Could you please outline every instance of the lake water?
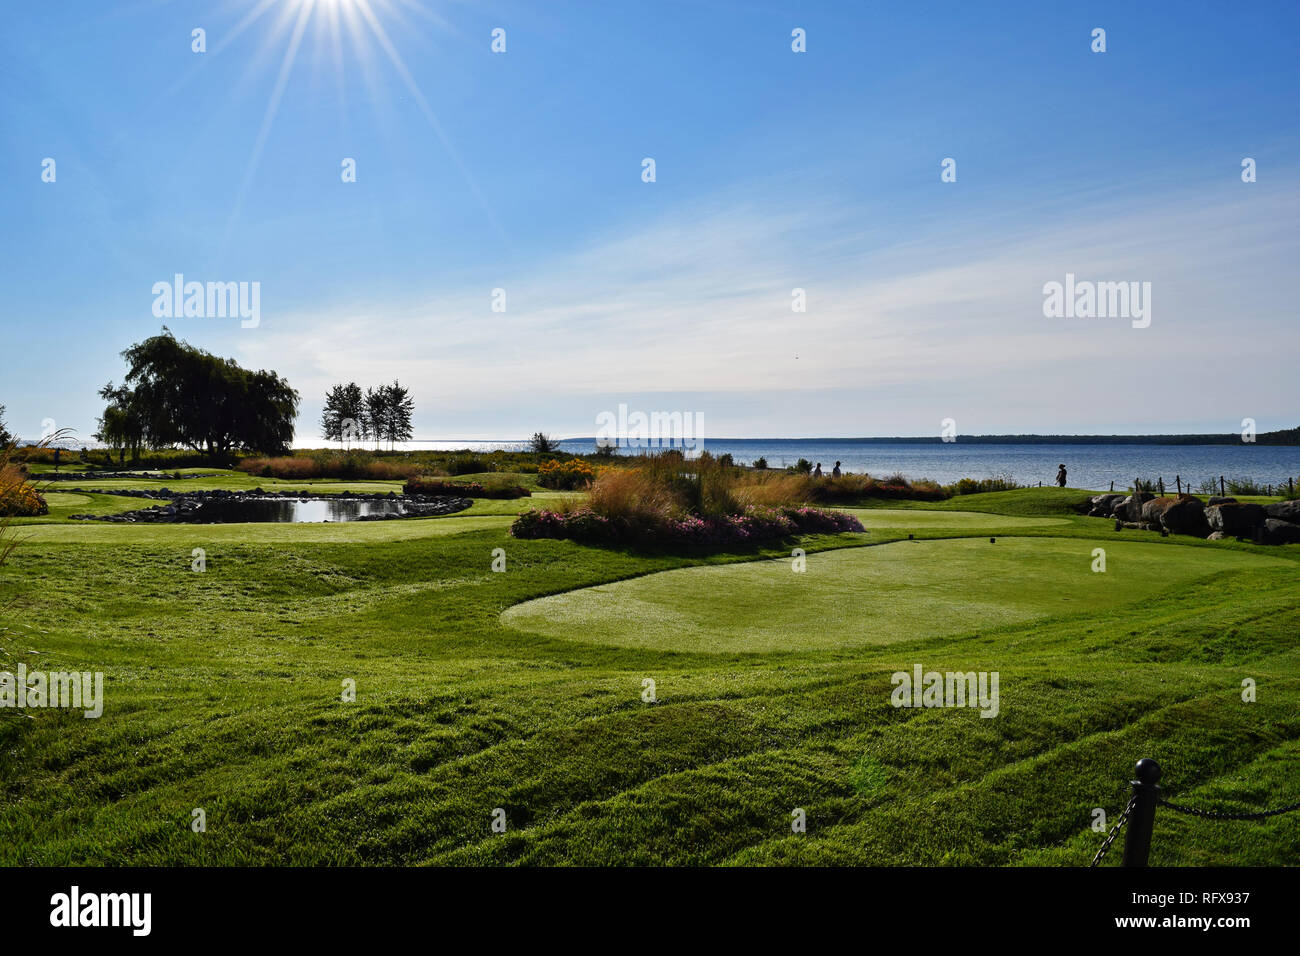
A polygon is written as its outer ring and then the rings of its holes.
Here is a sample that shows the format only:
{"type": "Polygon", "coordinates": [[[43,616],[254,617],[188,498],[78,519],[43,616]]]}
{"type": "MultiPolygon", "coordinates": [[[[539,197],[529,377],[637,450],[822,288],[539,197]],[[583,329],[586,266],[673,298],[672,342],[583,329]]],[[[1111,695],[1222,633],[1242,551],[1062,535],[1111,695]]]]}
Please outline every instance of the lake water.
{"type": "MultiPolygon", "coordinates": [[[[779,468],[794,464],[801,456],[829,471],[837,459],[847,471],[886,476],[898,471],[911,478],[928,478],[947,484],[967,476],[975,479],[1006,475],[1023,484],[1053,484],[1059,463],[1066,463],[1069,486],[1107,491],[1112,480],[1118,490],[1130,487],[1135,477],[1154,480],[1161,477],[1171,489],[1176,476],[1191,482],[1194,490],[1211,477],[1244,478],[1275,486],[1300,477],[1300,446],[1225,445],[1048,444],[870,443],[852,439],[706,439],[702,447],[714,455],[730,453],[738,463],[751,463],[757,458],[766,457],[769,467],[779,468]]],[[[523,443],[463,442],[414,442],[405,447],[410,450],[520,450],[523,443]]],[[[586,455],[595,452],[594,438],[560,442],[563,451],[586,455]]]]}

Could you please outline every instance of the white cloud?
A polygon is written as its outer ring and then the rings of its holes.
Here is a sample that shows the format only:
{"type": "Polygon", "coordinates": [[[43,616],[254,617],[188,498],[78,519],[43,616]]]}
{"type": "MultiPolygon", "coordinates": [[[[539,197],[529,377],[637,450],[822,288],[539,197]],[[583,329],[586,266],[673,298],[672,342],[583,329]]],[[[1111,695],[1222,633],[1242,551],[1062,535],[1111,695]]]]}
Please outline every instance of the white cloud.
{"type": "MultiPolygon", "coordinates": [[[[469,433],[518,435],[525,422],[559,429],[543,416],[613,395],[709,394],[718,429],[731,422],[753,434],[826,434],[837,419],[853,434],[880,433],[866,415],[845,416],[836,394],[904,387],[914,402],[964,406],[985,418],[1007,418],[1030,404],[1041,419],[1077,422],[1079,397],[1086,395],[1110,421],[1134,395],[1098,385],[1144,375],[1170,389],[1147,397],[1186,408],[1206,401],[1198,380],[1220,369],[1233,375],[1244,402],[1265,403],[1274,387],[1280,400],[1283,356],[1260,351],[1258,339],[1281,331],[1292,301],[1287,272],[1295,256],[1296,194],[1261,202],[1252,195],[1211,205],[1192,191],[1136,207],[1110,202],[1000,234],[983,234],[977,222],[965,221],[929,240],[906,235],[884,250],[846,229],[830,254],[807,268],[806,248],[829,249],[826,224],[844,213],[829,207],[773,215],[753,206],[687,211],[597,244],[558,253],[542,266],[498,282],[507,290],[509,312],[490,312],[490,286],[432,292],[427,299],[275,316],[254,336],[239,340],[243,359],[281,370],[311,401],[335,380],[403,380],[418,397],[417,421],[434,421],[434,409],[479,410],[469,433]],[[1152,281],[1155,314],[1150,329],[1133,330],[1125,320],[1050,320],[1042,316],[1042,283],[1062,279],[1068,270],[1082,279],[1152,281]],[[747,394],[809,393],[789,407],[816,420],[746,420],[747,394]],[[807,289],[808,313],[792,313],[789,298],[795,285],[807,289]],[[1051,369],[1052,394],[1023,391],[1051,369]],[[1231,362],[1251,365],[1249,376],[1230,370],[1231,362]]],[[[425,434],[466,433],[439,419],[425,434]]],[[[896,412],[885,433],[906,430],[896,412]]]]}

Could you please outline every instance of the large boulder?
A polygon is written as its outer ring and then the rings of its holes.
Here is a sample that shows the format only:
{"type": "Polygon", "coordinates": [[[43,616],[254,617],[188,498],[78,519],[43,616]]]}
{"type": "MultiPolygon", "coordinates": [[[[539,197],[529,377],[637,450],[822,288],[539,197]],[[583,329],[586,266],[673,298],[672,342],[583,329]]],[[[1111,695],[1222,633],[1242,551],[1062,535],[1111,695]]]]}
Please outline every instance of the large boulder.
{"type": "Polygon", "coordinates": [[[1114,513],[1116,517],[1121,517],[1128,522],[1141,522],[1143,517],[1142,513],[1143,505],[1148,501],[1152,500],[1155,496],[1147,492],[1137,492],[1124,498],[1116,507],[1114,513]]]}
{"type": "Polygon", "coordinates": [[[1091,500],[1092,508],[1089,512],[1090,516],[1109,517],[1113,515],[1116,505],[1127,497],[1123,494],[1109,493],[1095,496],[1091,500]]]}
{"type": "Polygon", "coordinates": [[[1144,502],[1142,506],[1142,521],[1157,526],[1161,526],[1161,518],[1167,508],[1176,503],[1177,499],[1169,496],[1161,496],[1144,502]]]}
{"type": "Polygon", "coordinates": [[[1258,528],[1262,527],[1267,517],[1264,507],[1256,504],[1238,503],[1229,503],[1209,506],[1205,510],[1205,515],[1212,530],[1223,532],[1225,536],[1244,538],[1253,538],[1258,528]]]}
{"type": "Polygon", "coordinates": [[[1274,518],[1267,518],[1264,523],[1262,537],[1264,542],[1270,544],[1283,544],[1300,543],[1300,524],[1290,522],[1274,518]]]}
{"type": "Polygon", "coordinates": [[[1229,503],[1237,503],[1237,499],[1229,496],[1225,496],[1211,495],[1208,501],[1208,505],[1213,505],[1229,503]]]}
{"type": "Polygon", "coordinates": [[[1175,501],[1163,510],[1160,516],[1162,527],[1170,533],[1200,537],[1207,537],[1211,530],[1205,512],[1205,507],[1200,500],[1190,495],[1180,495],[1175,501]]]}
{"type": "Polygon", "coordinates": [[[1275,519],[1300,525],[1300,500],[1290,500],[1266,505],[1265,510],[1268,518],[1275,519]]]}

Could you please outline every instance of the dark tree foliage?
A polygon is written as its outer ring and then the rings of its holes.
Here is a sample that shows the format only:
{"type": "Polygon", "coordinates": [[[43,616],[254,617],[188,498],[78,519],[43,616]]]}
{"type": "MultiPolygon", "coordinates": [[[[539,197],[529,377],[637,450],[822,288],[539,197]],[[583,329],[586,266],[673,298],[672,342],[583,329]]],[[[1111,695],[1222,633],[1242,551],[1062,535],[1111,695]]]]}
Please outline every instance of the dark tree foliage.
{"type": "Polygon", "coordinates": [[[360,402],[361,437],[379,442],[388,442],[391,449],[396,442],[407,441],[412,438],[412,421],[414,402],[408,389],[395,380],[391,385],[381,385],[376,388],[367,388],[360,402]]]}
{"type": "Polygon", "coordinates": [[[529,450],[534,453],[547,454],[558,452],[560,446],[560,442],[541,432],[536,432],[529,441],[529,450]]]}
{"type": "Polygon", "coordinates": [[[221,358],[178,340],[165,327],[162,334],[131,346],[121,354],[129,367],[122,386],[115,388],[110,383],[100,394],[111,403],[100,420],[102,441],[137,452],[141,446],[157,449],[180,445],[216,457],[237,449],[279,455],[289,450],[299,399],[298,393],[274,372],[246,370],[230,359],[221,358]]]}
{"type": "Polygon", "coordinates": [[[323,438],[347,443],[366,438],[367,413],[364,395],[359,385],[354,382],[335,384],[327,393],[321,420],[323,438]]]}

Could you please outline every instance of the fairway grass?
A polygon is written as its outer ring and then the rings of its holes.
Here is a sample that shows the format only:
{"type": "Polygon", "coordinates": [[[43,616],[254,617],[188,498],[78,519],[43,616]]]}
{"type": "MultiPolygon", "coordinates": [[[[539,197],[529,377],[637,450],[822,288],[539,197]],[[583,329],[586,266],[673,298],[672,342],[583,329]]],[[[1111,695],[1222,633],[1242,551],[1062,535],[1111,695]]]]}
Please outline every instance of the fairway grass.
{"type": "MultiPolygon", "coordinates": [[[[1076,515],[1072,493],[1028,489],[958,507],[862,509],[868,533],[809,537],[742,552],[669,553],[509,537],[511,514],[532,502],[477,502],[474,511],[444,518],[310,525],[133,525],[67,521],[68,513],[138,507],[139,500],[99,494],[54,500],[51,515],[25,522],[27,541],[0,572],[0,667],[104,672],[104,716],[89,720],[67,711],[0,712],[0,863],[11,865],[756,864],[1087,865],[1103,837],[1091,829],[1095,807],[1120,812],[1137,757],[1160,759],[1169,798],[1199,806],[1255,809],[1300,800],[1300,550],[1112,532],[1111,523],[1076,515]],[[1001,672],[1001,710],[994,720],[967,709],[894,709],[890,674],[920,664],[928,669],[1001,672]],[[550,601],[593,616],[558,628],[534,610],[550,601]],[[808,551],[808,572],[791,573],[794,546],[808,551]],[[807,811],[807,833],[791,833],[792,809],[807,811]],[[1096,546],[1107,549],[1107,573],[1090,571],[1096,546]],[[676,615],[635,632],[636,616],[676,615]],[[1258,701],[1242,701],[1242,680],[1257,682],[1258,701]],[[207,832],[191,830],[194,809],[204,809],[207,832]],[[506,833],[492,831],[495,809],[505,810],[506,833]],[[204,549],[206,571],[193,571],[193,549],[204,549]],[[542,633],[517,627],[530,614],[542,633]]],[[[1274,865],[1300,862],[1300,813],[1225,825],[1160,813],[1152,848],[1153,865],[1274,865]]]]}
{"type": "Polygon", "coordinates": [[[1060,614],[1101,613],[1115,606],[1148,598],[1196,579],[1248,568],[1287,568],[1291,562],[1245,554],[1197,549],[1167,549],[1155,544],[1074,539],[1000,537],[994,544],[984,537],[953,540],[905,541],[807,556],[805,572],[794,573],[792,559],[674,570],[532,600],[508,609],[501,617],[507,626],[560,639],[672,652],[768,652],[881,645],[932,637],[954,637],[1060,614]],[[1091,572],[1094,547],[1106,550],[1107,572],[1091,572]]]}

